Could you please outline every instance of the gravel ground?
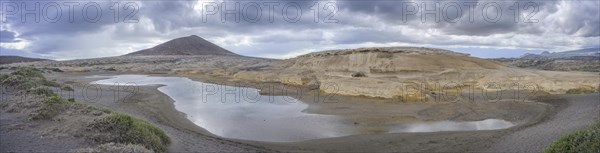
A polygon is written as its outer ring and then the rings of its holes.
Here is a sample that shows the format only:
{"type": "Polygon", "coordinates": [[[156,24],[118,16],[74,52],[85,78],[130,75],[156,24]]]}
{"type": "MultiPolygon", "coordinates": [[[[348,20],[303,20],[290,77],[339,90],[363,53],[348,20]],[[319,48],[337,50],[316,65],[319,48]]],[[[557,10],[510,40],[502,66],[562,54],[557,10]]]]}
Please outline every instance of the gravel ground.
{"type": "Polygon", "coordinates": [[[596,93],[597,94],[577,95],[561,95],[560,97],[565,98],[568,102],[565,107],[554,115],[550,117],[544,122],[532,126],[509,134],[503,137],[486,151],[491,152],[540,152],[563,135],[586,127],[600,120],[600,94],[596,93]]]}
{"type": "Polygon", "coordinates": [[[86,143],[85,138],[79,137],[75,137],[65,134],[41,134],[54,124],[52,121],[32,121],[28,119],[28,115],[24,113],[9,113],[4,110],[0,110],[0,152],[67,152],[73,149],[92,147],[91,143],[86,143]]]}

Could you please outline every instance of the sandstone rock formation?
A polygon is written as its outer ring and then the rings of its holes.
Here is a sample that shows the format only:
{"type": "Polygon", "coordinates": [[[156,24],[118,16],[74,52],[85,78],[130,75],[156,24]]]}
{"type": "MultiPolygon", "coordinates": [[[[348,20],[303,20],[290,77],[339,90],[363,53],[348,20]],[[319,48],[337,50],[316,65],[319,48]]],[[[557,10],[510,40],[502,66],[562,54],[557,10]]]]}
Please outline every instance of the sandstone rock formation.
{"type": "Polygon", "coordinates": [[[435,96],[446,95],[453,91],[458,92],[462,90],[492,90],[496,89],[513,90],[534,90],[558,92],[563,92],[568,89],[582,87],[598,87],[598,74],[588,73],[571,73],[528,70],[507,67],[498,62],[472,57],[468,55],[440,49],[407,47],[389,47],[387,48],[364,48],[327,51],[312,53],[275,63],[268,67],[258,70],[237,72],[233,78],[261,82],[279,82],[294,85],[300,85],[319,86],[320,90],[329,93],[346,95],[391,98],[401,98],[407,100],[425,100],[435,96]]]}

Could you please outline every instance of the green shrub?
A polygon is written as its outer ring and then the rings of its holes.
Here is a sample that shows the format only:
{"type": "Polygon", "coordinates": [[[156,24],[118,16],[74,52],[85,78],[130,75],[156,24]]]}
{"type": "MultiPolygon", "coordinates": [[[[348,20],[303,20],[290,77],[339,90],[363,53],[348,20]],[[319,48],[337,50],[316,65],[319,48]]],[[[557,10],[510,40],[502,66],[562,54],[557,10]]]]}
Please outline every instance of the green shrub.
{"type": "Polygon", "coordinates": [[[51,82],[46,82],[46,80],[40,71],[34,68],[21,67],[17,67],[15,71],[10,74],[6,75],[2,75],[0,78],[1,80],[0,84],[8,86],[15,86],[19,88],[20,89],[30,89],[38,86],[38,84],[47,84],[51,85],[51,82]]]}
{"type": "Polygon", "coordinates": [[[0,82],[2,82],[10,76],[9,74],[0,74],[0,82]]]}
{"type": "Polygon", "coordinates": [[[74,103],[57,95],[52,95],[54,96],[49,96],[47,99],[47,103],[54,104],[72,104],[74,103]]]}
{"type": "Polygon", "coordinates": [[[30,119],[34,120],[51,119],[56,116],[62,112],[63,112],[65,104],[71,103],[67,101],[59,96],[55,95],[52,96],[48,97],[45,98],[45,103],[36,110],[33,113],[29,114],[30,119]]]}
{"type": "Polygon", "coordinates": [[[55,72],[64,72],[64,71],[58,68],[47,68],[47,69],[52,71],[55,72]]]}
{"type": "Polygon", "coordinates": [[[103,113],[110,114],[112,113],[112,111],[106,108],[100,108],[99,110],[103,112],[103,113]]]}
{"type": "Polygon", "coordinates": [[[63,86],[62,85],[61,90],[66,91],[74,91],[74,89],[70,86],[63,86]]]}
{"type": "Polygon", "coordinates": [[[10,74],[0,82],[0,84],[7,86],[15,86],[19,88],[20,89],[30,89],[37,86],[37,83],[33,80],[32,80],[20,75],[16,75],[10,74]]]}
{"type": "Polygon", "coordinates": [[[95,127],[99,128],[101,131],[108,132],[115,135],[112,139],[107,141],[126,144],[138,144],[157,152],[164,152],[167,150],[167,146],[170,142],[170,138],[160,129],[152,124],[140,119],[131,116],[126,114],[117,113],[113,113],[110,115],[105,117],[98,120],[94,123],[95,127]]]}
{"type": "Polygon", "coordinates": [[[550,145],[544,152],[549,153],[596,153],[600,152],[600,122],[593,125],[583,130],[574,132],[563,136],[557,141],[550,145]]]}
{"type": "Polygon", "coordinates": [[[20,75],[25,77],[40,78],[44,78],[41,71],[37,69],[33,68],[25,67],[20,67],[14,72],[10,74],[16,75],[20,75]]]}
{"type": "Polygon", "coordinates": [[[52,91],[53,90],[46,88],[48,87],[37,87],[30,90],[31,91],[36,94],[38,95],[42,95],[48,97],[58,96],[52,91]]]}
{"type": "Polygon", "coordinates": [[[105,143],[92,148],[82,148],[70,151],[73,153],[145,153],[154,152],[142,146],[138,145],[129,144],[109,143],[105,143]]]}
{"type": "Polygon", "coordinates": [[[40,81],[42,85],[47,86],[54,87],[58,87],[61,85],[53,81],[49,81],[44,79],[45,80],[42,80],[40,81]]]}
{"type": "Polygon", "coordinates": [[[42,106],[38,108],[40,109],[34,111],[33,113],[29,114],[30,119],[34,120],[49,119],[50,119],[57,115],[61,112],[63,111],[61,105],[52,103],[46,103],[42,106]]]}

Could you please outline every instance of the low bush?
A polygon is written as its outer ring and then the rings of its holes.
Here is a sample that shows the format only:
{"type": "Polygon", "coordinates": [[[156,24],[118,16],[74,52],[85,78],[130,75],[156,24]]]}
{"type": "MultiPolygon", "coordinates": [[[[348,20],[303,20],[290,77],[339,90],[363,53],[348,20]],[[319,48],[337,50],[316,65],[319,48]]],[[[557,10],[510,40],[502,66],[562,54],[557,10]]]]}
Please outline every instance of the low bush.
{"type": "Polygon", "coordinates": [[[74,89],[70,86],[63,86],[62,85],[61,90],[66,91],[74,91],[74,89]]]}
{"type": "Polygon", "coordinates": [[[170,138],[160,129],[152,124],[140,119],[138,119],[129,115],[118,113],[113,113],[101,119],[97,119],[92,126],[102,132],[107,132],[112,136],[108,138],[113,140],[103,140],[107,141],[120,143],[127,144],[138,144],[157,152],[166,152],[167,146],[170,142],[170,138]]]}
{"type": "Polygon", "coordinates": [[[19,75],[8,74],[7,76],[3,76],[3,80],[0,83],[1,85],[8,86],[13,86],[19,89],[25,89],[25,90],[33,88],[37,86],[37,84],[35,80],[26,78],[26,77],[19,75]]]}
{"type": "Polygon", "coordinates": [[[52,95],[54,96],[51,96],[46,99],[48,103],[53,104],[73,104],[74,102],[75,101],[70,101],[61,97],[57,95],[52,95]]]}
{"type": "Polygon", "coordinates": [[[583,130],[574,132],[563,136],[557,141],[550,145],[544,152],[549,153],[596,153],[600,152],[600,122],[593,125],[583,130]]]}
{"type": "Polygon", "coordinates": [[[52,84],[51,82],[47,82],[47,81],[44,77],[40,71],[34,68],[20,67],[19,67],[14,69],[16,70],[10,74],[8,74],[0,76],[0,83],[1,85],[18,87],[16,88],[20,89],[24,89],[27,90],[38,86],[38,84],[48,84],[52,84]]]}
{"type": "Polygon", "coordinates": [[[15,72],[11,73],[11,74],[15,75],[19,75],[32,78],[44,78],[41,71],[37,69],[33,68],[25,67],[18,67],[15,72]]]}
{"type": "Polygon", "coordinates": [[[147,153],[152,152],[152,151],[145,148],[143,146],[130,144],[106,143],[92,148],[85,148],[77,149],[70,152],[77,153],[108,153],[106,152],[115,153],[147,153]]]}
{"type": "Polygon", "coordinates": [[[0,82],[1,82],[10,76],[9,74],[0,74],[0,82]]]}
{"type": "Polygon", "coordinates": [[[30,94],[31,92],[35,94],[44,96],[49,97],[57,96],[52,90],[46,87],[43,87],[40,86],[33,88],[29,90],[30,94]]]}
{"type": "Polygon", "coordinates": [[[72,104],[74,102],[70,102],[64,99],[57,95],[51,95],[53,96],[49,96],[45,97],[45,103],[42,105],[36,110],[30,114],[29,115],[30,119],[35,120],[51,119],[59,114],[64,111],[66,105],[68,104],[72,104]]]}
{"type": "Polygon", "coordinates": [[[357,72],[355,73],[354,73],[350,76],[355,77],[366,77],[366,74],[362,72],[357,72]]]}
{"type": "Polygon", "coordinates": [[[46,86],[55,87],[60,87],[60,84],[57,83],[53,81],[45,80],[46,79],[40,81],[42,85],[46,86]]]}
{"type": "Polygon", "coordinates": [[[54,72],[64,72],[64,71],[58,68],[45,68],[54,72]]]}
{"type": "Polygon", "coordinates": [[[40,120],[51,119],[56,116],[61,112],[63,111],[63,110],[60,104],[50,103],[45,103],[45,104],[39,107],[40,108],[36,110],[29,114],[30,119],[33,120],[40,120]]]}

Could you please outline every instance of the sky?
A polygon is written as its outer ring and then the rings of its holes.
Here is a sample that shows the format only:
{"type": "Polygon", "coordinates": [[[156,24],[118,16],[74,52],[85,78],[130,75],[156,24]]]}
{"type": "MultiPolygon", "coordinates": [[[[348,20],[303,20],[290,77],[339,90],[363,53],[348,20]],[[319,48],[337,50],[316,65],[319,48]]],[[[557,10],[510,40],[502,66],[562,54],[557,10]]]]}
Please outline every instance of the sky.
{"type": "Polygon", "coordinates": [[[61,60],[117,56],[154,46],[174,38],[197,35],[235,53],[249,56],[285,59],[312,52],[324,50],[369,47],[413,46],[442,48],[465,53],[484,58],[507,57],[517,57],[527,53],[556,52],[586,48],[600,48],[600,0],[569,0],[557,1],[547,0],[527,1],[493,0],[443,1],[431,0],[422,1],[408,0],[338,0],[324,1],[290,0],[275,1],[261,0],[205,0],[201,1],[187,0],[176,1],[158,0],[130,1],[125,0],[43,1],[30,0],[22,1],[2,0],[0,4],[0,55],[14,55],[61,60]]]}

